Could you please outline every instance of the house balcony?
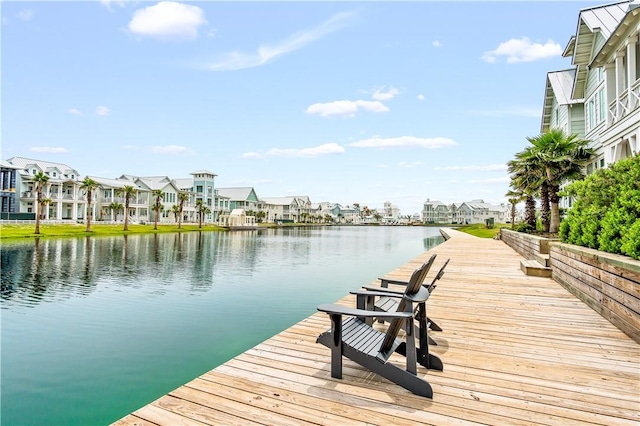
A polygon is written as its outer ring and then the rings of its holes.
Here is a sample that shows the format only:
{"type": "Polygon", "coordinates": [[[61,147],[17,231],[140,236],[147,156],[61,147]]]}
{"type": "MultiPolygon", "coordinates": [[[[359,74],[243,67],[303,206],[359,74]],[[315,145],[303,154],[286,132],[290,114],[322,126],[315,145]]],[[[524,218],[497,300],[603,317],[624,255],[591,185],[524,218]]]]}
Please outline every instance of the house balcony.
{"type": "Polygon", "coordinates": [[[626,90],[616,99],[610,103],[608,108],[611,122],[612,125],[620,121],[632,112],[640,107],[640,79],[638,79],[631,85],[630,90],[626,90]]]}

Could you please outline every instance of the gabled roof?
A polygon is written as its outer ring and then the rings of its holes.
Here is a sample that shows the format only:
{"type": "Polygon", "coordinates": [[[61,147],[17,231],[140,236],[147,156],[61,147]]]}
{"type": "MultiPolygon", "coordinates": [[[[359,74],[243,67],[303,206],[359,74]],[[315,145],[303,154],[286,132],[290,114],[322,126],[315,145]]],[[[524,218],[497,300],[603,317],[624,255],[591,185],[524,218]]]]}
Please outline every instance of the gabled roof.
{"type": "Polygon", "coordinates": [[[291,205],[295,202],[295,197],[262,197],[261,200],[262,201],[266,204],[275,205],[291,205]]]}
{"type": "Polygon", "coordinates": [[[553,103],[554,97],[560,105],[564,105],[575,104],[584,102],[584,99],[572,99],[571,94],[576,72],[575,68],[557,71],[547,73],[541,130],[541,132],[547,131],[550,125],[553,103]]]}
{"type": "Polygon", "coordinates": [[[244,201],[248,200],[250,198],[251,194],[256,195],[253,187],[235,187],[233,188],[217,188],[218,194],[221,196],[228,198],[233,201],[241,200],[244,201]]]}
{"type": "Polygon", "coordinates": [[[423,204],[426,205],[431,205],[435,207],[440,206],[445,206],[447,205],[438,200],[431,200],[427,199],[427,201],[423,204]]]}
{"type": "Polygon", "coordinates": [[[173,186],[176,190],[179,190],[169,177],[165,176],[153,176],[149,177],[138,177],[138,180],[144,183],[148,187],[152,190],[160,190],[165,188],[168,186],[173,186]]]}
{"type": "Polygon", "coordinates": [[[0,167],[8,169],[13,169],[17,170],[21,169],[21,168],[4,160],[0,160],[0,167]]]}
{"type": "Polygon", "coordinates": [[[583,98],[584,94],[587,71],[587,65],[591,62],[591,58],[593,47],[595,41],[596,33],[600,33],[605,39],[608,39],[626,15],[629,3],[632,3],[629,0],[607,5],[593,7],[582,9],[579,15],[576,33],[569,42],[564,54],[566,56],[573,56],[572,63],[577,66],[577,75],[574,81],[572,92],[572,98],[583,98]]]}
{"type": "MultiPolygon", "coordinates": [[[[191,178],[181,178],[177,179],[173,179],[173,181],[176,187],[177,187],[181,190],[192,190],[193,188],[193,179],[191,178]]],[[[196,173],[198,172],[193,172],[196,173]]]]}
{"type": "Polygon", "coordinates": [[[619,46],[626,37],[628,37],[628,32],[634,31],[634,27],[633,23],[638,21],[640,18],[640,0],[636,0],[627,4],[627,10],[625,15],[608,38],[607,41],[595,55],[589,65],[590,68],[601,66],[605,64],[608,56],[612,53],[613,49],[619,46]]]}
{"type": "Polygon", "coordinates": [[[64,175],[62,177],[68,178],[72,175],[74,175],[76,180],[80,177],[78,171],[65,164],[61,163],[57,163],[33,159],[22,157],[12,157],[6,161],[16,166],[21,169],[25,169],[29,166],[35,165],[39,169],[45,172],[51,170],[56,169],[64,175]]]}
{"type": "MultiPolygon", "coordinates": [[[[111,188],[122,188],[127,185],[131,185],[131,182],[126,180],[106,178],[93,176],[86,176],[91,178],[101,186],[111,188]]],[[[141,189],[137,185],[133,185],[138,189],[141,189]]]]}

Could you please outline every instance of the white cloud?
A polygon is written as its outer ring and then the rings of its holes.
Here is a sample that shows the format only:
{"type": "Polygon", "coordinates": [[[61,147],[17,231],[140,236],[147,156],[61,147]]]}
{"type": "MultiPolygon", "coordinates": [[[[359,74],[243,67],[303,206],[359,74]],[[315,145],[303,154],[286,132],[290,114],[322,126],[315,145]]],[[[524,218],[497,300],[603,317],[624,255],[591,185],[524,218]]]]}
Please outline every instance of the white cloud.
{"type": "Polygon", "coordinates": [[[164,1],[155,5],[140,9],[134,12],[132,20],[129,23],[128,27],[131,32],[138,35],[151,37],[162,40],[193,40],[197,38],[199,27],[207,23],[203,11],[200,7],[169,1],[164,1]]]}
{"type": "Polygon", "coordinates": [[[150,152],[157,154],[185,154],[190,153],[190,149],[184,146],[176,145],[166,145],[162,146],[160,145],[150,146],[150,152]]]}
{"type": "Polygon", "coordinates": [[[445,171],[503,171],[507,169],[507,164],[491,164],[482,166],[478,165],[464,166],[455,166],[435,167],[434,170],[445,171]]]}
{"type": "Polygon", "coordinates": [[[532,107],[509,107],[511,108],[498,109],[490,110],[492,109],[482,110],[474,110],[470,111],[472,114],[477,115],[489,117],[495,117],[516,116],[532,118],[540,118],[542,112],[540,108],[532,107]]]}
{"type": "Polygon", "coordinates": [[[105,6],[107,9],[112,10],[111,5],[114,4],[119,6],[120,7],[124,7],[126,2],[123,0],[99,0],[101,4],[105,6]]]}
{"type": "Polygon", "coordinates": [[[418,94],[417,97],[418,100],[423,101],[425,98],[426,97],[422,94],[418,94]]]}
{"type": "Polygon", "coordinates": [[[28,21],[32,18],[34,13],[32,10],[28,9],[24,9],[19,12],[18,13],[18,17],[23,21],[28,21]]]}
{"type": "Polygon", "coordinates": [[[523,37],[520,39],[511,39],[502,43],[494,50],[485,52],[481,59],[490,63],[495,63],[499,56],[507,56],[507,63],[511,63],[529,62],[547,58],[560,56],[562,53],[562,48],[559,44],[549,40],[544,44],[536,43],[532,43],[528,37],[523,37]]]}
{"type": "Polygon", "coordinates": [[[308,107],[306,112],[309,114],[319,115],[323,117],[342,116],[340,117],[354,117],[356,113],[360,108],[372,112],[384,112],[389,111],[388,107],[378,101],[373,101],[357,100],[355,101],[345,100],[323,103],[317,103],[308,107]]]}
{"type": "Polygon", "coordinates": [[[32,147],[31,146],[30,151],[40,153],[51,153],[56,154],[63,153],[67,153],[68,151],[66,148],[62,147],[46,147],[42,146],[40,147],[32,147]]]}
{"type": "Polygon", "coordinates": [[[263,154],[255,152],[250,152],[242,154],[241,157],[246,158],[257,158],[274,156],[275,157],[306,157],[306,158],[324,155],[341,154],[346,150],[341,146],[335,143],[329,143],[314,147],[298,149],[289,149],[273,148],[263,154]]]}
{"type": "Polygon", "coordinates": [[[393,98],[400,93],[399,90],[393,87],[389,87],[389,89],[385,91],[386,87],[387,86],[383,86],[381,87],[376,89],[373,94],[372,97],[377,100],[380,101],[384,101],[389,100],[393,98]]]}
{"type": "Polygon", "coordinates": [[[401,162],[397,164],[400,167],[405,168],[409,168],[418,167],[424,165],[424,162],[419,161],[416,161],[412,162],[401,162]]]}
{"type": "Polygon", "coordinates": [[[106,116],[110,114],[110,109],[104,106],[97,106],[96,109],[96,114],[100,116],[106,116]]]}
{"type": "Polygon", "coordinates": [[[443,46],[443,45],[440,41],[436,40],[432,42],[432,46],[436,47],[438,48],[443,46]]]}
{"type": "Polygon", "coordinates": [[[433,138],[422,138],[411,136],[400,136],[402,137],[388,138],[373,138],[361,140],[350,144],[348,146],[367,148],[392,148],[415,147],[430,149],[434,149],[459,145],[451,139],[439,137],[433,138]]]}
{"type": "Polygon", "coordinates": [[[81,111],[75,108],[72,108],[68,110],[69,113],[73,115],[82,115],[81,111]]]}
{"type": "Polygon", "coordinates": [[[276,58],[299,49],[307,45],[347,26],[355,15],[350,12],[343,12],[333,16],[316,27],[295,33],[284,40],[274,44],[268,45],[262,45],[258,47],[257,51],[248,53],[235,51],[227,53],[225,57],[219,61],[208,65],[207,68],[213,71],[220,71],[237,70],[261,66],[270,62],[276,58]]]}
{"type": "Polygon", "coordinates": [[[468,183],[476,184],[477,183],[485,184],[490,183],[507,183],[511,181],[511,178],[508,176],[502,176],[504,177],[493,178],[483,179],[473,180],[469,180],[468,183]]]}

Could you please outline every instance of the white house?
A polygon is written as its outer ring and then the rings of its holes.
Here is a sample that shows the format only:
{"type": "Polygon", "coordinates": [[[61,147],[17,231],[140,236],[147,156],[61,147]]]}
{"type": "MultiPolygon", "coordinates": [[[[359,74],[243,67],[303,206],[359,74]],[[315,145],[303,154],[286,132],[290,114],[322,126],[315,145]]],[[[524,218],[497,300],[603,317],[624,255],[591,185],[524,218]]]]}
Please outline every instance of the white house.
{"type": "Polygon", "coordinates": [[[427,201],[423,204],[422,217],[422,222],[425,223],[443,223],[441,224],[451,223],[452,219],[451,212],[448,206],[440,201],[427,199],[427,201]]]}
{"type": "Polygon", "coordinates": [[[65,220],[74,221],[84,219],[86,214],[86,202],[84,198],[84,194],[80,189],[80,177],[77,170],[65,164],[32,159],[21,157],[12,157],[6,161],[19,169],[16,178],[16,191],[19,195],[17,212],[33,213],[37,211],[35,206],[37,195],[35,191],[35,183],[33,178],[38,172],[42,172],[50,178],[43,189],[43,198],[51,200],[44,212],[44,220],[65,220]]]}

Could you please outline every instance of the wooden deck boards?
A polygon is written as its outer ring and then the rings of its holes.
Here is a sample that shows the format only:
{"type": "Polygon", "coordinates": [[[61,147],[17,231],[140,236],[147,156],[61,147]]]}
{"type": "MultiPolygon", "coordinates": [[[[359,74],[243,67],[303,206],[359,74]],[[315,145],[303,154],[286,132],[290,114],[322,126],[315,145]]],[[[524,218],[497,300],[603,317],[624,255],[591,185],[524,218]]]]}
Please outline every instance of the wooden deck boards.
{"type": "MultiPolygon", "coordinates": [[[[445,331],[429,333],[439,345],[429,347],[444,363],[444,372],[419,370],[418,374],[427,378],[434,390],[434,400],[419,397],[344,358],[343,380],[330,378],[330,351],[314,341],[330,324],[328,314],[317,313],[222,365],[118,421],[113,425],[248,424],[297,425],[405,424],[586,425],[640,425],[640,346],[551,279],[525,276],[520,270],[521,256],[501,241],[477,238],[451,230],[451,239],[390,273],[389,277],[407,279],[415,268],[433,253],[439,253],[433,271],[447,258],[452,258],[445,274],[428,302],[428,313],[445,331]]],[[[355,299],[348,295],[337,303],[354,306],[355,299]]],[[[391,361],[402,363],[405,359],[395,354],[391,361]]]]}

